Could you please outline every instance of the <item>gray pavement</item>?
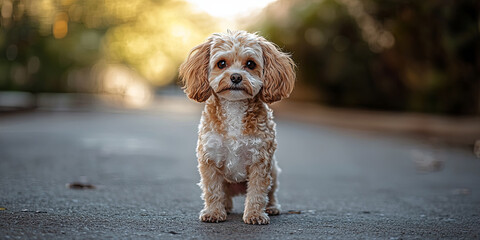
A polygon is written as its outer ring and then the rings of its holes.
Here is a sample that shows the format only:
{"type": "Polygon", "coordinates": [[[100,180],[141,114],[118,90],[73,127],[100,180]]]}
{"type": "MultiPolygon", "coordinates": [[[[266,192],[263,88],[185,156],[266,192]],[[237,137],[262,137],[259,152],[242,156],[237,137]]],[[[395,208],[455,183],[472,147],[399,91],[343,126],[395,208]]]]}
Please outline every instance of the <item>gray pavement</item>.
{"type": "Polygon", "coordinates": [[[244,224],[241,219],[244,198],[235,199],[234,213],[228,216],[227,222],[215,224],[198,222],[198,213],[202,207],[195,156],[196,132],[200,114],[197,108],[168,109],[141,111],[40,111],[0,117],[0,239],[140,239],[144,238],[165,239],[480,239],[480,160],[471,153],[470,149],[431,144],[420,140],[330,128],[277,119],[278,143],[277,158],[281,168],[279,199],[283,209],[283,214],[271,218],[271,225],[253,226],[244,224]],[[94,185],[95,189],[78,190],[67,188],[66,183],[82,182],[94,185]]]}

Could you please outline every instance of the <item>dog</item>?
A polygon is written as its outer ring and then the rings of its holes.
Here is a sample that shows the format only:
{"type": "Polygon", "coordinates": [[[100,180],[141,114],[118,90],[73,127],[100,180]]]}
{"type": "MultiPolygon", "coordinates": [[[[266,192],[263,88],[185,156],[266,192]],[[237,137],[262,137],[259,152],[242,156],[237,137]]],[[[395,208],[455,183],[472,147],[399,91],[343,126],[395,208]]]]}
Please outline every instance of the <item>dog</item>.
{"type": "Polygon", "coordinates": [[[199,184],[203,192],[204,207],[199,217],[202,222],[224,222],[233,208],[232,197],[246,193],[243,221],[248,224],[269,224],[270,220],[269,215],[280,215],[280,205],[277,200],[276,194],[278,187],[278,175],[280,171],[274,156],[277,147],[275,126],[272,110],[266,105],[288,97],[294,88],[295,76],[295,64],[289,55],[279,50],[277,46],[258,35],[242,31],[228,31],[224,33],[214,33],[203,43],[193,48],[184,63],[180,66],[179,75],[184,85],[183,89],[189,98],[198,102],[206,102],[200,121],[196,153],[201,180],[199,184]]]}

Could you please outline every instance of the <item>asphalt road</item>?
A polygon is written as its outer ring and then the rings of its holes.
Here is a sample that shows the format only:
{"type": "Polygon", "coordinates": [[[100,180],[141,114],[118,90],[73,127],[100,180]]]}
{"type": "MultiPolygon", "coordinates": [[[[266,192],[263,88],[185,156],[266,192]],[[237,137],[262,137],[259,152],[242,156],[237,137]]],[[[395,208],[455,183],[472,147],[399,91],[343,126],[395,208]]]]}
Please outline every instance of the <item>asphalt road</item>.
{"type": "Polygon", "coordinates": [[[228,216],[226,223],[199,223],[198,214],[202,207],[195,156],[196,135],[199,118],[199,111],[166,109],[155,111],[66,111],[62,112],[40,111],[0,117],[0,239],[133,239],[144,238],[201,239],[480,239],[480,160],[467,149],[428,143],[420,140],[330,128],[277,119],[278,143],[277,158],[281,168],[279,199],[284,213],[271,218],[271,225],[253,226],[242,223],[243,197],[235,199],[234,213],[228,216]],[[89,183],[95,188],[79,190],[68,188],[67,184],[75,182],[89,183]]]}

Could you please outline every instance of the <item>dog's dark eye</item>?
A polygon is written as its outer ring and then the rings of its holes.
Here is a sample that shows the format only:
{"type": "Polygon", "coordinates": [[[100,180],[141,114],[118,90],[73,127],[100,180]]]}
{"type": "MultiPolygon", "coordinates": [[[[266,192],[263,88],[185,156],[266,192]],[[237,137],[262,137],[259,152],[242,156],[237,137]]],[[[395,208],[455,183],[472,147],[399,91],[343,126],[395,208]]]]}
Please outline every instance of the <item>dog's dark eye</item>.
{"type": "Polygon", "coordinates": [[[226,67],[226,61],[225,60],[221,60],[217,63],[217,67],[220,69],[222,69],[226,67]]]}
{"type": "Polygon", "coordinates": [[[250,60],[248,62],[247,60],[246,67],[252,70],[256,67],[256,63],[254,61],[250,60]]]}

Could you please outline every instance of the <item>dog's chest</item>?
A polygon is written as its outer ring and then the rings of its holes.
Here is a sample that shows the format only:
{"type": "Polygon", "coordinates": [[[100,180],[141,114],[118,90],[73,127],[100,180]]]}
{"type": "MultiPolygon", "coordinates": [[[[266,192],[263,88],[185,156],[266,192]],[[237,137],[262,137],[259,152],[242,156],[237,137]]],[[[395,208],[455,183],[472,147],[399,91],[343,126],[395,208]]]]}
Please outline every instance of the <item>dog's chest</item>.
{"type": "Polygon", "coordinates": [[[218,167],[222,167],[224,171],[224,175],[227,180],[233,182],[242,182],[247,180],[247,167],[252,163],[252,159],[258,151],[256,146],[260,145],[260,140],[253,136],[243,134],[244,126],[244,120],[247,108],[246,104],[242,104],[241,102],[227,102],[222,105],[224,117],[224,128],[223,134],[220,134],[221,131],[212,131],[208,133],[206,137],[207,142],[206,151],[210,156],[209,157],[215,161],[218,167]]]}
{"type": "Polygon", "coordinates": [[[225,123],[224,121],[226,134],[228,137],[237,138],[242,137],[242,134],[244,126],[243,120],[245,116],[247,108],[246,104],[242,102],[232,102],[226,101],[222,106],[223,113],[225,116],[225,123]]]}

